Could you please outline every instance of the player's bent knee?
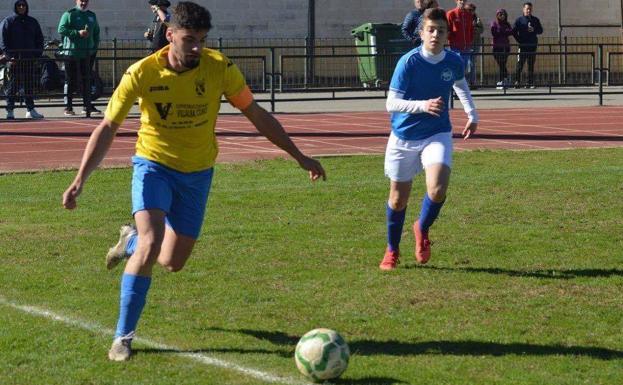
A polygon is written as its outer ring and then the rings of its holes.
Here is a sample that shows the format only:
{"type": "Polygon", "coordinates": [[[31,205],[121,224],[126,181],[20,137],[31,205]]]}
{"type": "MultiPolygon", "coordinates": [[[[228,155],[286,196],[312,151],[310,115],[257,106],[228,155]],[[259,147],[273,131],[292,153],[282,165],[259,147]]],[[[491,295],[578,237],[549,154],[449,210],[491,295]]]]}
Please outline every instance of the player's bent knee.
{"type": "Polygon", "coordinates": [[[184,267],[190,255],[191,254],[184,254],[166,255],[166,252],[165,255],[161,255],[158,259],[158,263],[168,272],[177,272],[181,271],[184,267]]]}
{"type": "Polygon", "coordinates": [[[139,258],[142,265],[153,265],[157,261],[161,246],[155,242],[140,241],[132,258],[139,258]]]}
{"type": "Polygon", "coordinates": [[[445,200],[446,196],[447,189],[446,186],[438,185],[437,186],[429,187],[427,190],[430,199],[435,202],[442,202],[445,200]]]}
{"type": "Polygon", "coordinates": [[[407,199],[404,199],[400,197],[389,197],[391,198],[387,201],[389,205],[392,210],[401,211],[405,208],[406,208],[408,202],[407,199]]]}

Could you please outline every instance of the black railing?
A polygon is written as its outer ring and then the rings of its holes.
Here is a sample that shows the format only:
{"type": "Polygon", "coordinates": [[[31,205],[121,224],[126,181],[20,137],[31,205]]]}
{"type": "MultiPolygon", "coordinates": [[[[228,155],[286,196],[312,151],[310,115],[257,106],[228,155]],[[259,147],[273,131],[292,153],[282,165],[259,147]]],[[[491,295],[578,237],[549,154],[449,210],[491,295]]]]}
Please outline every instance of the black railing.
{"type": "MultiPolygon", "coordinates": [[[[259,101],[269,102],[274,112],[276,103],[299,101],[369,99],[386,97],[386,92],[395,64],[403,53],[380,54],[360,53],[362,48],[344,45],[315,46],[314,55],[309,55],[306,45],[259,46],[249,47],[219,43],[218,48],[226,54],[239,66],[259,101]]],[[[622,94],[623,90],[616,87],[623,85],[623,44],[567,44],[542,44],[536,54],[536,61],[534,69],[534,90],[516,91],[514,87],[517,58],[517,48],[512,46],[508,59],[507,68],[510,78],[501,84],[498,66],[490,45],[484,45],[471,56],[476,66],[472,86],[480,90],[474,96],[512,97],[516,95],[572,94],[595,95],[602,104],[604,94],[622,94]]],[[[111,95],[120,80],[120,76],[130,64],[145,57],[149,53],[146,46],[132,46],[126,42],[113,41],[101,46],[95,60],[95,76],[101,79],[104,97],[111,95]]],[[[18,90],[18,97],[27,91],[38,98],[40,106],[62,106],[66,90],[58,86],[51,88],[41,84],[40,74],[46,63],[54,62],[61,70],[70,58],[54,56],[55,50],[45,50],[44,57],[21,62],[30,67],[25,73],[36,74],[25,80],[22,71],[20,78],[23,83],[18,90]]],[[[0,80],[0,99],[6,102],[5,89],[12,70],[5,63],[2,71],[5,75],[4,80],[0,80]]],[[[100,99],[99,106],[106,103],[100,99]]],[[[16,58],[15,65],[21,61],[16,58]]]]}

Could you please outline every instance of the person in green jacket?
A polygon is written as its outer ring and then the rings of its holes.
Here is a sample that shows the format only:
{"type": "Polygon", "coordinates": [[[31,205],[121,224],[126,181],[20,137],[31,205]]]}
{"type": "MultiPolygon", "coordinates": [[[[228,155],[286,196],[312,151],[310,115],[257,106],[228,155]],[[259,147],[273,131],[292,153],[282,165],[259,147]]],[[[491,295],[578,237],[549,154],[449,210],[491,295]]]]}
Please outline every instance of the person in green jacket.
{"type": "Polygon", "coordinates": [[[58,32],[62,37],[63,54],[66,58],[65,65],[66,78],[64,91],[65,95],[65,116],[74,115],[72,98],[77,85],[80,84],[83,98],[83,114],[101,113],[91,104],[89,81],[100,40],[100,30],[95,13],[87,9],[90,0],[75,0],[75,7],[68,10],[62,15],[58,27],[58,32]]]}

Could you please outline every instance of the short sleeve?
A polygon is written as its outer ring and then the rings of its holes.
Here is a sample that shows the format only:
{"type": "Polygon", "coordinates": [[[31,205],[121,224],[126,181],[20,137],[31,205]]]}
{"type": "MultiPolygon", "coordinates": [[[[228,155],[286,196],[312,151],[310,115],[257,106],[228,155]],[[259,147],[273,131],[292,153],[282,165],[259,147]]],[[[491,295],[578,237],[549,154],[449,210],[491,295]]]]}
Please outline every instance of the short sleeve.
{"type": "Polygon", "coordinates": [[[408,87],[409,81],[409,76],[407,68],[408,66],[408,61],[404,58],[400,59],[394,71],[390,85],[390,90],[401,94],[405,93],[408,87]]]}
{"type": "Polygon", "coordinates": [[[136,72],[131,66],[124,74],[119,84],[115,90],[108,104],[105,114],[105,118],[120,125],[126,117],[140,93],[137,71],[136,72]]]}
{"type": "Polygon", "coordinates": [[[236,65],[232,61],[228,61],[226,65],[224,87],[224,94],[227,100],[235,107],[242,110],[248,107],[253,100],[253,96],[247,85],[243,75],[236,65]]]}
{"type": "Polygon", "coordinates": [[[465,78],[465,69],[463,63],[461,59],[460,58],[455,67],[455,81],[458,81],[464,78],[465,78]]]}

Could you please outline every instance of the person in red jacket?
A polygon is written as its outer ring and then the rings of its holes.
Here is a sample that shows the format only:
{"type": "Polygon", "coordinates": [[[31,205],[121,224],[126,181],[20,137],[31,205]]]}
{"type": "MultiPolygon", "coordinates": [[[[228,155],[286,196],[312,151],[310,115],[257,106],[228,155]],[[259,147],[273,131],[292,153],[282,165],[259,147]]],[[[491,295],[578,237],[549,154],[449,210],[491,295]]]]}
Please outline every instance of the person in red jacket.
{"type": "Polygon", "coordinates": [[[448,41],[451,49],[459,54],[464,61],[465,67],[466,77],[468,77],[470,66],[473,38],[473,16],[469,11],[465,9],[465,0],[456,0],[457,7],[447,12],[447,17],[449,25],[448,36],[448,41]]]}

